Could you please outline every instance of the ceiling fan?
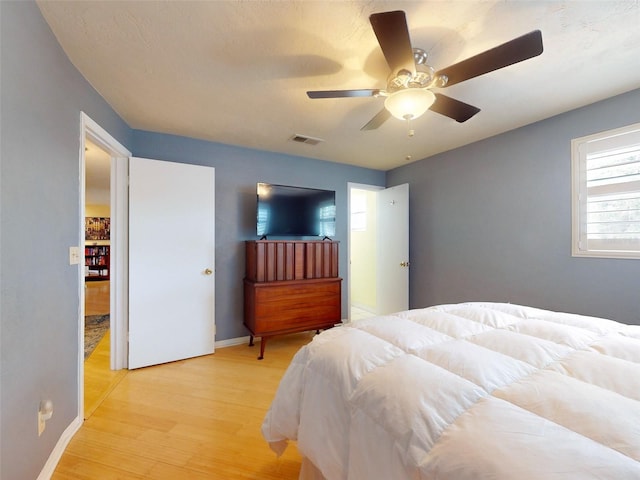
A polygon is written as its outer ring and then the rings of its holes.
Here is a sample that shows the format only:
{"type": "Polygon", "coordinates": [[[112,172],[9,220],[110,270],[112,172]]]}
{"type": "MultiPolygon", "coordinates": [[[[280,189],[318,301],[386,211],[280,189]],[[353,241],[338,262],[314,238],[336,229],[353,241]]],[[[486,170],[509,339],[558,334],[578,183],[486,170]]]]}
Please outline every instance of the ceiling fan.
{"type": "Polygon", "coordinates": [[[372,14],[369,18],[373,29],[385,58],[391,70],[386,89],[372,89],[308,91],[307,96],[312,99],[352,97],[385,97],[384,108],[367,123],[360,130],[372,130],[379,127],[392,116],[407,121],[413,120],[429,110],[451,118],[460,123],[465,122],[478,113],[481,109],[442,94],[432,92],[433,88],[444,88],[525,60],[540,55],[543,50],[541,31],[536,30],[438,71],[426,63],[427,55],[425,51],[417,48],[412,48],[404,11],[393,11],[372,14]]]}

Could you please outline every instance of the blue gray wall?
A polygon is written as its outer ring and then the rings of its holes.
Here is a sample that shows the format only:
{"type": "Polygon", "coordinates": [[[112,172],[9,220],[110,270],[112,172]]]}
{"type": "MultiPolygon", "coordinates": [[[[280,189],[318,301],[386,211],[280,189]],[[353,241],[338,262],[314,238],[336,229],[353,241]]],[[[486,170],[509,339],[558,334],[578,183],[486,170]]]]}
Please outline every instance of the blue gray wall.
{"type": "Polygon", "coordinates": [[[1,103],[0,250],[1,290],[0,347],[1,351],[0,436],[0,478],[7,479],[35,479],[61,434],[77,415],[79,278],[78,266],[69,266],[69,246],[78,245],[80,236],[79,160],[80,110],[84,111],[125,145],[130,145],[131,130],[90,86],[71,64],[51,33],[34,2],[2,2],[0,6],[0,99],[1,103]],[[37,436],[37,413],[40,400],[48,398],[54,401],[54,414],[42,436],[37,436]]]}
{"type": "Polygon", "coordinates": [[[33,479],[37,477],[63,432],[78,415],[78,326],[80,281],[77,266],[69,266],[68,247],[78,244],[81,230],[79,177],[80,115],[82,110],[137,156],[215,166],[216,170],[216,239],[217,283],[216,314],[219,340],[247,335],[242,324],[241,286],[244,269],[242,240],[255,238],[255,185],[257,181],[302,185],[336,190],[339,222],[337,239],[343,243],[340,261],[341,274],[346,275],[347,205],[347,181],[384,185],[384,172],[215,144],[172,136],[133,131],[90,86],[68,60],[34,3],[2,1],[0,5],[1,83],[0,248],[1,290],[0,347],[1,363],[0,424],[0,479],[33,479]],[[42,436],[37,435],[37,411],[40,399],[53,399],[54,414],[42,436]]]}
{"type": "MultiPolygon", "coordinates": [[[[410,183],[410,301],[413,308],[442,303],[469,301],[502,301],[605,317],[628,323],[640,324],[640,260],[577,258],[571,257],[571,139],[602,131],[640,122],[640,89],[387,172],[387,186],[410,183]]],[[[462,123],[459,134],[465,135],[462,123]]],[[[482,121],[480,112],[476,121],[482,121]]]]}
{"type": "MultiPolygon", "coordinates": [[[[217,315],[219,340],[244,335],[241,319],[242,240],[254,238],[255,182],[262,181],[336,189],[339,212],[338,238],[342,243],[340,269],[346,276],[346,182],[381,184],[386,180],[382,172],[131,130],[71,65],[43,19],[35,3],[2,1],[0,5],[0,188],[0,479],[35,479],[61,435],[77,415],[77,389],[79,282],[77,267],[68,265],[68,247],[78,243],[80,228],[79,154],[80,114],[82,110],[137,156],[215,166],[216,170],[216,207],[217,315]],[[42,437],[38,437],[36,417],[40,399],[52,398],[55,411],[42,437]]],[[[640,92],[635,92],[389,172],[387,184],[411,183],[411,302],[414,307],[445,302],[473,300],[501,300],[600,315],[638,323],[640,261],[580,259],[570,258],[570,138],[639,121],[640,92]]]]}
{"type": "Polygon", "coordinates": [[[347,259],[348,219],[347,214],[348,198],[347,183],[351,182],[384,186],[385,172],[321,161],[229,146],[175,136],[138,131],[134,131],[133,150],[136,156],[185,163],[204,165],[215,167],[216,185],[215,259],[216,263],[216,316],[217,340],[221,340],[240,337],[249,334],[242,324],[243,308],[244,240],[256,240],[256,182],[264,182],[336,190],[337,223],[335,240],[341,241],[339,268],[343,283],[342,309],[343,318],[347,318],[347,259]]]}

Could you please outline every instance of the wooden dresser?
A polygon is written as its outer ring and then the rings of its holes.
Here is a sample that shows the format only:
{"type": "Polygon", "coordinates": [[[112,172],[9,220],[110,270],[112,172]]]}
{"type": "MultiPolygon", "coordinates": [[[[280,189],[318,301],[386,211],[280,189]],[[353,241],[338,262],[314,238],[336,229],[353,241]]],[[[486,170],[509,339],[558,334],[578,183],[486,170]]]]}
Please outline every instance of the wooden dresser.
{"type": "Polygon", "coordinates": [[[246,242],[246,263],[244,285],[244,323],[251,334],[249,345],[253,345],[254,337],[261,337],[261,342],[259,359],[264,358],[264,351],[268,338],[275,335],[330,328],[341,321],[341,280],[338,276],[338,241],[281,241],[260,240],[246,242]]]}

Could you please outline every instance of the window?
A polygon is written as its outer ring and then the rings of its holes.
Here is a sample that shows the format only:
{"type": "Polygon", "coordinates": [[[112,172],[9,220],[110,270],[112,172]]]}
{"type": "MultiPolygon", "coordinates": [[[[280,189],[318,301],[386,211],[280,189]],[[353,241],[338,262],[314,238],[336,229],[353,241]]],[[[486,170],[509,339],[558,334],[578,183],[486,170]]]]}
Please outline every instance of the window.
{"type": "Polygon", "coordinates": [[[319,218],[320,223],[319,224],[320,236],[327,237],[335,237],[335,230],[336,208],[335,204],[327,206],[321,206],[319,212],[320,220],[319,218]]]}
{"type": "Polygon", "coordinates": [[[584,256],[640,259],[640,123],[631,126],[592,135],[572,140],[572,168],[573,186],[572,193],[573,207],[572,250],[574,256],[584,256]]]}

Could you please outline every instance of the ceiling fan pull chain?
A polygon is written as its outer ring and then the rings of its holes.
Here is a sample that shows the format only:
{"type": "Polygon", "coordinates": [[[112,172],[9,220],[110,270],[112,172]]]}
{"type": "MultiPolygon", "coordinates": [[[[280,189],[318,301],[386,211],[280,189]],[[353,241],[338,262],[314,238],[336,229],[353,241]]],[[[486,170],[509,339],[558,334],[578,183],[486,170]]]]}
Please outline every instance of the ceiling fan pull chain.
{"type": "Polygon", "coordinates": [[[411,128],[411,124],[410,119],[411,121],[411,116],[407,115],[408,116],[405,116],[407,123],[408,133],[408,137],[413,137],[415,133],[413,129],[411,128]]]}

